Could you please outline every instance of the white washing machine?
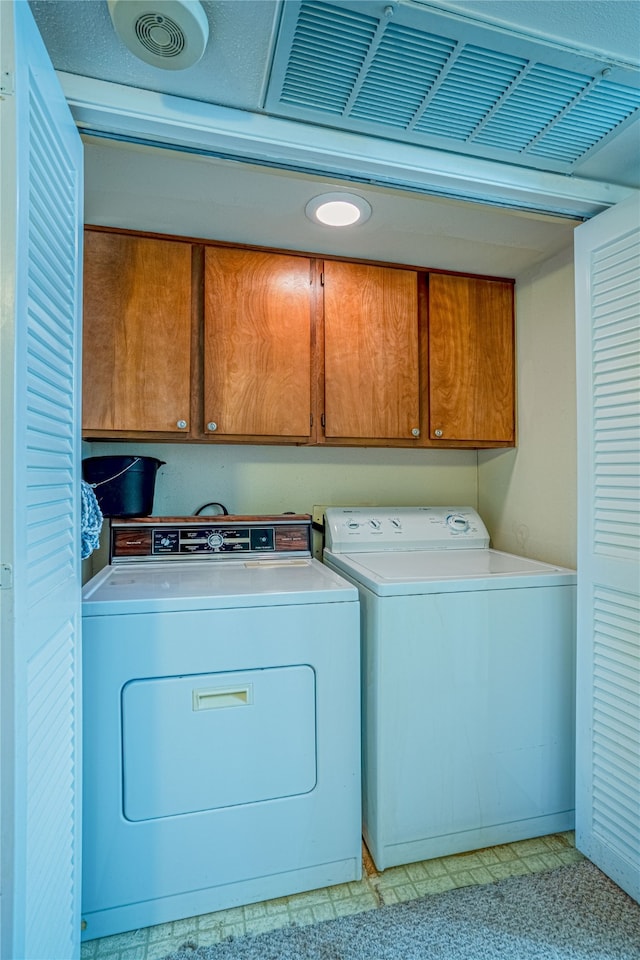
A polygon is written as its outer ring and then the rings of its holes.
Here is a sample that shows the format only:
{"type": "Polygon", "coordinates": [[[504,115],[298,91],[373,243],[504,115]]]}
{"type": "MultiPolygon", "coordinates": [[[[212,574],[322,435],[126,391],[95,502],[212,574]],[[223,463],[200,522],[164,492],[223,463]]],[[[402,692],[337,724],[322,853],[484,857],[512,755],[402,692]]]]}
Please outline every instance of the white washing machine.
{"type": "Polygon", "coordinates": [[[324,562],[357,585],[361,602],[363,697],[363,816],[365,840],[379,869],[574,828],[574,714],[575,572],[489,549],[489,535],[477,512],[467,507],[394,508],[330,508],[326,509],[324,562]]]}
{"type": "Polygon", "coordinates": [[[361,876],[359,601],[356,588],[310,556],[310,516],[242,517],[236,516],[112,521],[111,564],[86,584],[83,594],[84,751],[82,936],[87,939],[357,879],[361,876]]]}

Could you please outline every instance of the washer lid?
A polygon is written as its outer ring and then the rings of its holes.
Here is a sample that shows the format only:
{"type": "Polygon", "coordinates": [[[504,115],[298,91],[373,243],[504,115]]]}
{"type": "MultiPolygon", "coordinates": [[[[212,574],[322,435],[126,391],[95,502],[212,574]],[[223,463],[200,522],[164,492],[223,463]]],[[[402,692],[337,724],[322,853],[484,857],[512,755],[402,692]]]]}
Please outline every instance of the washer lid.
{"type": "Polygon", "coordinates": [[[576,583],[575,571],[522,557],[489,549],[459,551],[448,550],[338,554],[325,550],[325,562],[368,588],[378,596],[394,596],[548,586],[576,583]]]}
{"type": "Polygon", "coordinates": [[[472,507],[328,507],[325,512],[325,543],[328,549],[335,553],[352,553],[382,551],[473,549],[489,548],[489,534],[479,515],[472,507]]]}

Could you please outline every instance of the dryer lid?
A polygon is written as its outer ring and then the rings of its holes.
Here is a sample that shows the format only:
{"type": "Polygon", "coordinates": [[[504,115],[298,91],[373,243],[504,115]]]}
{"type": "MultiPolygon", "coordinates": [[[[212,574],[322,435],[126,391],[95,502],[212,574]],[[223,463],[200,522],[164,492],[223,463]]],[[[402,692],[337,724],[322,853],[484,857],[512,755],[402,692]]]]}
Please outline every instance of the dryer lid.
{"type": "MultiPolygon", "coordinates": [[[[357,591],[351,584],[315,559],[304,558],[264,559],[257,560],[249,558],[245,561],[234,559],[229,561],[207,560],[192,563],[164,560],[134,564],[108,565],[84,585],[82,593],[83,616],[111,616],[125,614],[153,613],[300,605],[357,601],[357,591]]],[[[261,616],[256,613],[256,631],[260,630],[261,616]]]]}

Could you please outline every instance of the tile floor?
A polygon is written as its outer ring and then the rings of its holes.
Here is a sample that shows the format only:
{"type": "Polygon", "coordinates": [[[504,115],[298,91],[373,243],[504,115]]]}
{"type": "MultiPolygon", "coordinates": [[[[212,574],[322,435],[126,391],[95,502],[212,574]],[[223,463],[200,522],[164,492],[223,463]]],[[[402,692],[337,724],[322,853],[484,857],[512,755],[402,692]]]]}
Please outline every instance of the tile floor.
{"type": "Polygon", "coordinates": [[[186,942],[200,947],[215,944],[231,936],[251,935],[292,925],[304,925],[375,909],[380,906],[407,901],[429,894],[465,886],[487,883],[503,878],[539,872],[583,859],[575,848],[573,831],[387,869],[378,874],[365,848],[363,860],[364,867],[362,880],[260,903],[239,907],[90,941],[83,942],[81,960],[159,960],[186,942]]]}

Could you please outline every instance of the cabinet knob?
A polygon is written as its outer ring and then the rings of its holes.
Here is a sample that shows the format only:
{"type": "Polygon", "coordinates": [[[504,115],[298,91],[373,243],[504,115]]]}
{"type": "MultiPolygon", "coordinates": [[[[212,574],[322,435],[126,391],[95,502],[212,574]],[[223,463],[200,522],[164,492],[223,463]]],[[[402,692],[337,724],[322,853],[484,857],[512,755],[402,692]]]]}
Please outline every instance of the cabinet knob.
{"type": "Polygon", "coordinates": [[[417,437],[421,436],[420,435],[420,429],[416,427],[415,427],[411,429],[412,436],[417,437]]]}
{"type": "Polygon", "coordinates": [[[176,423],[177,428],[182,429],[186,429],[188,425],[186,420],[182,419],[178,419],[176,423]]]}
{"type": "Polygon", "coordinates": [[[443,430],[439,428],[437,429],[435,429],[434,434],[438,438],[443,436],[443,430]]]}
{"type": "Polygon", "coordinates": [[[218,426],[216,422],[211,421],[207,423],[207,430],[211,432],[215,432],[216,431],[218,426]]]}

